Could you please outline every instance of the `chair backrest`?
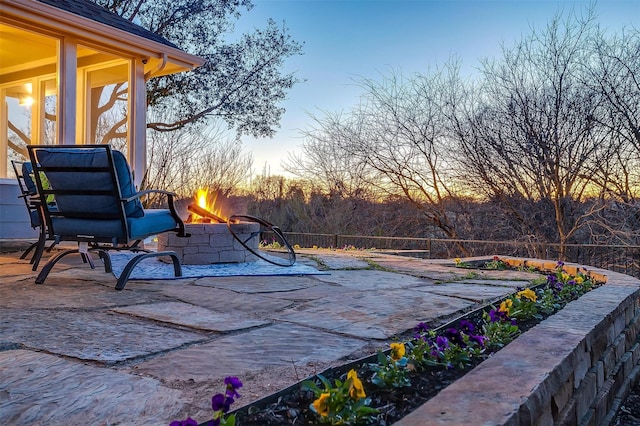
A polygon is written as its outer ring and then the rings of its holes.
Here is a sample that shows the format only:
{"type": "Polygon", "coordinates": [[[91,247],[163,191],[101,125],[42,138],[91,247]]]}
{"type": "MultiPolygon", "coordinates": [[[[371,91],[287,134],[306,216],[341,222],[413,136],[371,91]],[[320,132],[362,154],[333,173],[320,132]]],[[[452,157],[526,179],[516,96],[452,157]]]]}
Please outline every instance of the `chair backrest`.
{"type": "Polygon", "coordinates": [[[31,177],[33,173],[33,169],[29,161],[21,162],[23,161],[10,160],[19,185],[20,190],[22,195],[36,195],[37,191],[35,183],[31,177]]]}
{"type": "Polygon", "coordinates": [[[33,202],[35,197],[37,196],[37,189],[35,183],[32,178],[33,170],[30,162],[26,161],[26,162],[11,160],[11,162],[19,187],[21,194],[19,197],[23,199],[30,217],[31,226],[35,228],[40,226],[42,222],[39,216],[37,205],[33,202]]]}
{"type": "Polygon", "coordinates": [[[90,241],[126,243],[128,238],[127,216],[134,217],[144,217],[144,211],[138,199],[125,203],[121,201],[135,194],[131,171],[122,153],[111,149],[109,145],[83,145],[65,146],[29,145],[28,148],[38,193],[43,197],[54,195],[57,209],[48,209],[46,205],[44,211],[50,233],[57,239],[73,240],[80,234],[85,233],[91,236],[90,241]]]}

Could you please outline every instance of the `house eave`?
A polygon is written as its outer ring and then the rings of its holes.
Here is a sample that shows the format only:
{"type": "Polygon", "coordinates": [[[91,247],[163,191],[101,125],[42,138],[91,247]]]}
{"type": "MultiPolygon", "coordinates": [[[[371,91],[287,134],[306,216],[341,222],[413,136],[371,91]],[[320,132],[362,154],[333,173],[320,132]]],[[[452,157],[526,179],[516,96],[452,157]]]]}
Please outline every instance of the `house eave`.
{"type": "Polygon", "coordinates": [[[9,24],[18,25],[24,28],[31,26],[34,31],[49,33],[54,36],[67,36],[73,33],[73,38],[79,43],[124,55],[154,62],[163,61],[166,56],[167,66],[154,72],[155,65],[149,64],[149,70],[153,76],[164,75],[177,72],[191,70],[205,63],[204,59],[181,50],[83,17],[34,0],[0,0],[2,11],[1,20],[9,24]]]}

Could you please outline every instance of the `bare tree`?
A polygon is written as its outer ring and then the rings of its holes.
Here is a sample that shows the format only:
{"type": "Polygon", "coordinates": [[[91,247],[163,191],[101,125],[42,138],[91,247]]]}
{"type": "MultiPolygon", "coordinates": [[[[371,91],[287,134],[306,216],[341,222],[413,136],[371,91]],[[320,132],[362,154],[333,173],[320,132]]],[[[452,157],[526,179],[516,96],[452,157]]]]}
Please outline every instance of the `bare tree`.
{"type": "Polygon", "coordinates": [[[214,127],[210,127],[206,132],[194,132],[187,128],[169,133],[148,131],[148,160],[150,165],[144,184],[150,187],[163,188],[173,191],[184,197],[192,197],[198,188],[205,188],[225,196],[231,195],[238,187],[248,179],[253,161],[251,154],[244,152],[241,144],[234,140],[226,138],[224,134],[214,127]]]}
{"type": "Polygon", "coordinates": [[[486,60],[482,63],[483,83],[466,125],[456,127],[461,151],[464,155],[464,170],[470,181],[514,215],[522,225],[523,231],[543,239],[552,239],[564,244],[568,243],[584,222],[599,206],[585,211],[578,208],[579,201],[585,198],[594,184],[593,177],[615,151],[607,137],[608,133],[598,126],[597,114],[601,111],[601,98],[582,83],[581,64],[589,63],[588,37],[594,30],[593,18],[590,13],[585,20],[561,20],[561,16],[556,16],[543,32],[535,31],[511,48],[504,47],[501,60],[486,60]],[[555,225],[555,235],[541,235],[537,232],[539,225],[534,219],[541,215],[552,217],[555,225]],[[537,204],[543,211],[533,213],[526,208],[537,204]],[[537,200],[548,200],[551,209],[547,210],[537,200]]]}
{"type": "Polygon", "coordinates": [[[371,183],[370,185],[372,170],[369,165],[351,154],[347,148],[350,144],[349,140],[345,140],[349,135],[342,126],[342,114],[325,112],[323,117],[310,116],[315,121],[316,126],[304,131],[306,138],[302,146],[302,152],[298,154],[290,154],[287,161],[282,162],[283,168],[290,173],[311,183],[315,190],[344,198],[351,198],[378,199],[380,194],[371,183]]]}
{"type": "Polygon", "coordinates": [[[623,202],[628,203],[636,200],[640,179],[637,166],[640,159],[640,31],[632,29],[623,29],[620,34],[609,36],[604,31],[597,31],[591,36],[592,60],[584,64],[584,84],[601,97],[603,113],[596,116],[599,125],[609,132],[611,140],[617,144],[615,161],[609,168],[603,168],[599,175],[601,187],[611,196],[619,197],[623,202]]]}
{"type": "Polygon", "coordinates": [[[391,196],[401,195],[415,207],[429,223],[433,224],[448,238],[458,237],[455,223],[447,212],[446,204],[456,200],[451,162],[447,153],[453,148],[448,133],[447,103],[452,92],[447,86],[456,82],[458,67],[453,65],[425,75],[417,75],[407,79],[399,73],[392,72],[379,82],[369,79],[361,79],[359,83],[365,91],[360,103],[343,122],[331,122],[331,127],[323,128],[326,135],[341,134],[341,138],[331,142],[344,144],[341,149],[367,167],[369,171],[365,177],[371,185],[391,196]]]}
{"type": "Polygon", "coordinates": [[[620,35],[608,37],[602,32],[598,32],[592,39],[595,60],[586,68],[589,72],[587,81],[594,91],[598,91],[605,97],[609,113],[608,120],[603,120],[601,124],[620,134],[623,139],[633,146],[640,153],[640,31],[633,29],[623,29],[620,35]]]}

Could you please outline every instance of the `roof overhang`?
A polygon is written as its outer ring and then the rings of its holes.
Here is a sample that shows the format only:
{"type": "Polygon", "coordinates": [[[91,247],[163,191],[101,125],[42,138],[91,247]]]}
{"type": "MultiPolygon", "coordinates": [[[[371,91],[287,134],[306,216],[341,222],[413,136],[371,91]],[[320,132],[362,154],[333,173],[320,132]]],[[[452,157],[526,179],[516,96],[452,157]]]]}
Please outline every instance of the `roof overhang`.
{"type": "Polygon", "coordinates": [[[35,32],[55,37],[70,37],[79,44],[121,57],[140,58],[145,64],[145,73],[149,77],[153,77],[191,70],[205,63],[204,59],[181,50],[149,39],[63,10],[35,0],[0,0],[1,10],[0,21],[4,23],[35,32]]]}

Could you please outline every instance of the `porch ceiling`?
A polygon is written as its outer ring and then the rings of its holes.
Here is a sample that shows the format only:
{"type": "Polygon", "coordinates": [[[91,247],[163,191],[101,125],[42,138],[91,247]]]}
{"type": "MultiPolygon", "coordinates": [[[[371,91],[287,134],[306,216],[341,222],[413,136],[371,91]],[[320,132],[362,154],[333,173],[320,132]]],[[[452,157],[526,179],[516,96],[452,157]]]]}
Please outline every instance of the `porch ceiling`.
{"type": "Polygon", "coordinates": [[[31,0],[0,0],[3,10],[0,27],[0,83],[17,80],[25,70],[38,70],[38,75],[55,73],[56,55],[58,39],[69,36],[78,42],[78,66],[83,67],[115,60],[128,60],[135,57],[145,59],[145,73],[151,77],[189,70],[201,65],[204,60],[170,45],[165,44],[59,9],[47,4],[31,0]]]}
{"type": "MultiPolygon", "coordinates": [[[[0,64],[0,84],[4,84],[47,75],[52,75],[56,74],[57,50],[57,40],[53,38],[16,28],[8,25],[0,24],[0,53],[2,57],[0,64]]],[[[98,52],[90,48],[78,46],[77,52],[79,68],[103,64],[110,64],[109,68],[102,69],[99,74],[95,74],[92,80],[93,87],[112,83],[123,82],[127,80],[127,67],[124,59],[112,54],[98,52]]]]}
{"type": "Polygon", "coordinates": [[[2,58],[0,62],[0,74],[5,74],[20,70],[26,67],[35,67],[48,64],[55,64],[56,60],[56,40],[33,33],[20,30],[11,26],[0,24],[0,54],[2,58]]]}

